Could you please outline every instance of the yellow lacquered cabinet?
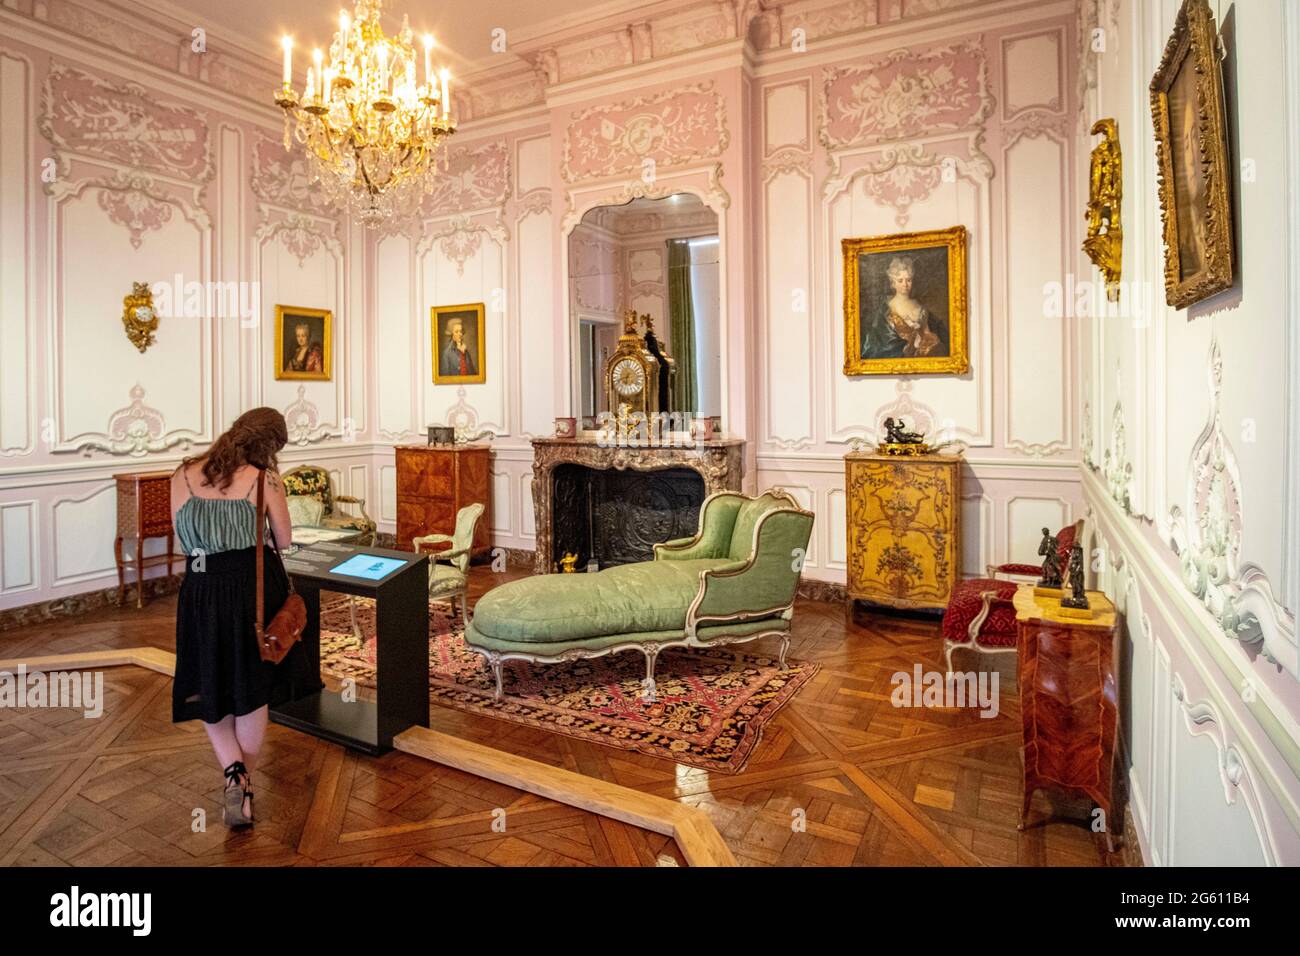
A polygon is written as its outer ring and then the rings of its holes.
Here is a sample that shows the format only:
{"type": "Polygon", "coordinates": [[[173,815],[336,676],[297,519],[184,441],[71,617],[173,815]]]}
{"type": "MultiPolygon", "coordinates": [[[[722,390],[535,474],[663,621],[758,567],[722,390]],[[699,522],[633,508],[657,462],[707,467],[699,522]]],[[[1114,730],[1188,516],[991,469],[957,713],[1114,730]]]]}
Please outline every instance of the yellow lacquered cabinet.
{"type": "Polygon", "coordinates": [[[849,598],[905,609],[944,609],[960,576],[961,546],[960,536],[961,456],[937,455],[898,456],[855,451],[845,457],[847,504],[847,581],[849,598]]]}

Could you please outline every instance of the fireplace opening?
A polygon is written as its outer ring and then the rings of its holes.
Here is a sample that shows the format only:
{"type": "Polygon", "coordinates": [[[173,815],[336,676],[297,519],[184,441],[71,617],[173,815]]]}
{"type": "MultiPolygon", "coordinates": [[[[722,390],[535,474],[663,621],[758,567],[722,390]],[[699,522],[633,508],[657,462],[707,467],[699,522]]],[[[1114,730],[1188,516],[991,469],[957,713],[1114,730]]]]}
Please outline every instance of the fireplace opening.
{"type": "Polygon", "coordinates": [[[593,557],[600,568],[653,559],[653,544],[696,534],[698,513],[705,496],[704,478],[694,469],[682,467],[645,471],[592,469],[582,464],[557,464],[552,473],[552,570],[560,570],[560,563],[566,554],[577,554],[577,571],[584,571],[593,557]]]}

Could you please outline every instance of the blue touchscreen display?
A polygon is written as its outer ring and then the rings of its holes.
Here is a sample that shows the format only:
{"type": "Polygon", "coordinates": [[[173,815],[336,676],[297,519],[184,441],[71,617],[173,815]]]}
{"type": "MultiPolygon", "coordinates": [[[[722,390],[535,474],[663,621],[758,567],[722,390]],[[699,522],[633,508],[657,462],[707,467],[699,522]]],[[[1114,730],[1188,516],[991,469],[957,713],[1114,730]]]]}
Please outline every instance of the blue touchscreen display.
{"type": "Polygon", "coordinates": [[[402,560],[364,554],[358,554],[330,569],[331,573],[371,580],[379,580],[396,570],[404,566],[407,562],[402,560]]]}

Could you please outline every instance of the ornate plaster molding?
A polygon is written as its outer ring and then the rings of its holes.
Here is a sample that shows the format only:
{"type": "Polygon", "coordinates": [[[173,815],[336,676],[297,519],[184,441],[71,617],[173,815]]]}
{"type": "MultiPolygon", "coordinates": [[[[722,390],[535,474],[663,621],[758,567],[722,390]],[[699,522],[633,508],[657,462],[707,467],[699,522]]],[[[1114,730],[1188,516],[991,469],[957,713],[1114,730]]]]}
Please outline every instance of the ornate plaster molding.
{"type": "Polygon", "coordinates": [[[291,212],[280,218],[264,220],[255,231],[255,239],[259,247],[278,239],[297,260],[300,268],[304,267],[306,260],[323,248],[332,254],[341,262],[344,254],[343,246],[336,234],[336,224],[291,212]]]}
{"type": "Polygon", "coordinates": [[[1170,690],[1183,717],[1185,729],[1193,736],[1209,737],[1215,748],[1221,785],[1225,803],[1230,806],[1236,803],[1239,797],[1244,799],[1255,830],[1266,865],[1278,865],[1278,851],[1273,834],[1260,805],[1258,795],[1259,789],[1248,761],[1234,742],[1229,741],[1228,728],[1214,703],[1208,700],[1192,701],[1182,678],[1176,672],[1170,680],[1170,690]]]}
{"type": "Polygon", "coordinates": [[[144,403],[145,390],[138,382],[129,392],[131,401],[127,406],[115,410],[109,417],[105,432],[88,436],[76,444],[75,449],[88,457],[96,450],[119,456],[142,457],[150,453],[165,451],[176,446],[187,450],[193,442],[203,440],[201,436],[187,430],[167,431],[164,417],[161,411],[144,403]]]}
{"type": "Polygon", "coordinates": [[[1169,510],[1170,544],[1179,558],[1184,584],[1209,612],[1228,636],[1247,644],[1259,644],[1265,657],[1300,679],[1300,665],[1294,615],[1280,604],[1265,573],[1258,566],[1241,562],[1243,517],[1242,484],[1235,454],[1222,424],[1220,407],[1223,366],[1217,339],[1212,341],[1207,369],[1210,404],[1207,421],[1193,446],[1189,462],[1186,504],[1194,518],[1187,520],[1178,505],[1169,510]]]}
{"type": "Polygon", "coordinates": [[[819,139],[828,150],[901,141],[939,133],[980,129],[994,110],[994,98],[989,86],[987,58],[980,38],[975,38],[919,51],[906,48],[853,65],[823,69],[819,101],[819,139]]]}
{"type": "Polygon", "coordinates": [[[1110,495],[1123,509],[1126,514],[1132,514],[1131,492],[1133,481],[1133,467],[1128,457],[1125,420],[1122,403],[1117,399],[1112,413],[1111,428],[1108,445],[1103,454],[1102,473],[1110,495]]]}
{"type": "Polygon", "coordinates": [[[300,447],[332,437],[340,432],[331,432],[327,427],[319,425],[319,406],[305,398],[306,387],[300,384],[296,390],[296,399],[283,410],[290,442],[300,447]]]}
{"type": "Polygon", "coordinates": [[[640,173],[640,164],[649,158],[662,168],[689,165],[721,155],[730,143],[724,99],[711,80],[622,102],[593,106],[573,113],[565,129],[561,170],[562,179],[570,183],[613,176],[640,173]]]}
{"type": "Polygon", "coordinates": [[[172,200],[154,191],[152,181],[144,176],[119,172],[113,183],[99,187],[97,203],[113,223],[124,227],[128,230],[132,247],[138,249],[142,246],[144,233],[160,229],[172,218],[172,200]]]}
{"type": "Polygon", "coordinates": [[[68,155],[78,155],[104,161],[120,167],[163,175],[190,184],[206,184],[215,174],[209,139],[207,115],[187,107],[161,105],[156,93],[134,83],[117,85],[92,74],[56,61],[51,64],[42,89],[41,110],[37,125],[63,163],[68,155]]]}

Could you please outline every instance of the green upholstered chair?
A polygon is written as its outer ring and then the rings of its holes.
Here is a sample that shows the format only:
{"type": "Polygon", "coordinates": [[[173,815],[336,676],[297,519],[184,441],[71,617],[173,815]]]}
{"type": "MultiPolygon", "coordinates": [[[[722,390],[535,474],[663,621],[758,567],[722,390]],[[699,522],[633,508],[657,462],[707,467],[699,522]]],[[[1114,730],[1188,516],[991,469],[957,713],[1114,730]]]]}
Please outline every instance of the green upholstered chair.
{"type": "Polygon", "coordinates": [[[306,465],[291,469],[281,476],[292,514],[307,514],[307,509],[295,506],[305,502],[295,502],[295,498],[310,498],[320,503],[318,525],[325,528],[356,531],[362,535],[359,543],[363,545],[373,545],[378,527],[365,510],[365,499],[352,496],[335,494],[329,472],[321,466],[306,465]],[[339,505],[356,505],[361,515],[348,514],[339,505]]]}
{"type": "Polygon", "coordinates": [[[467,647],[485,656],[493,670],[498,698],[502,692],[502,666],[505,661],[555,662],[599,656],[625,650],[638,650],[646,656],[645,698],[655,699],[654,670],[657,654],[666,647],[699,647],[781,636],[779,663],[784,668],[795,596],[814,517],[783,491],[771,490],[754,498],[731,492],[713,494],[702,504],[697,535],[656,545],[652,561],[615,566],[593,574],[555,574],[535,576],[503,584],[481,597],[465,634],[467,647]]]}
{"type": "Polygon", "coordinates": [[[464,623],[468,626],[471,620],[467,597],[468,587],[468,571],[475,529],[485,509],[482,503],[473,503],[458,511],[453,535],[433,534],[413,538],[413,548],[417,553],[429,545],[451,544],[450,549],[429,552],[429,597],[433,600],[448,599],[451,604],[454,617],[457,597],[460,601],[464,623]]]}

